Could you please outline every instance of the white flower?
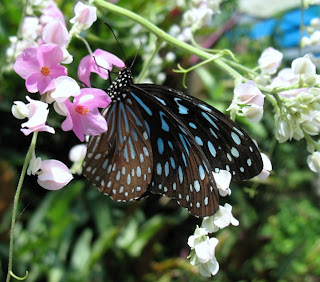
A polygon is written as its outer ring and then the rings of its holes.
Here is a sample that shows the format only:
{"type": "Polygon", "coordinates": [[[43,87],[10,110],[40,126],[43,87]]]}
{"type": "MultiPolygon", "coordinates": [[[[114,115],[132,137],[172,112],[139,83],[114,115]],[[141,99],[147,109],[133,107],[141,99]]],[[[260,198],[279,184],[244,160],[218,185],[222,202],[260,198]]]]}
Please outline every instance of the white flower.
{"type": "Polygon", "coordinates": [[[69,152],[69,158],[72,162],[76,162],[83,161],[83,158],[84,160],[86,154],[87,148],[85,144],[80,144],[73,146],[69,152]]]}
{"type": "Polygon", "coordinates": [[[243,115],[251,122],[253,123],[257,123],[262,119],[263,115],[263,107],[262,107],[258,105],[252,104],[251,106],[247,106],[242,108],[243,115]]]}
{"type": "Polygon", "coordinates": [[[41,101],[31,99],[30,97],[26,96],[26,98],[30,103],[26,105],[28,108],[28,121],[24,123],[21,124],[21,127],[27,127],[27,129],[21,129],[22,132],[26,135],[28,135],[33,132],[38,131],[45,131],[54,134],[55,132],[54,128],[53,128],[49,126],[45,125],[49,111],[48,108],[48,104],[41,101]]]}
{"type": "Polygon", "coordinates": [[[195,245],[199,243],[200,242],[204,241],[208,233],[205,228],[200,228],[197,226],[195,230],[194,235],[191,235],[188,239],[188,244],[191,248],[195,248],[195,245]]]}
{"type": "Polygon", "coordinates": [[[312,154],[313,155],[308,156],[307,161],[308,165],[311,171],[312,170],[314,172],[319,173],[320,171],[320,152],[317,151],[312,154]]]}
{"type": "Polygon", "coordinates": [[[216,274],[219,269],[219,265],[215,257],[215,249],[219,241],[215,238],[209,238],[205,229],[197,226],[194,235],[190,236],[188,240],[188,244],[191,248],[191,252],[189,256],[191,264],[195,266],[199,266],[200,274],[204,276],[209,277],[216,274]]]}
{"type": "Polygon", "coordinates": [[[272,47],[268,47],[270,48],[265,49],[261,55],[258,61],[259,66],[264,73],[271,74],[275,74],[281,63],[283,58],[283,54],[277,50],[272,47]]]}
{"type": "Polygon", "coordinates": [[[263,180],[267,178],[270,174],[270,172],[272,169],[272,164],[269,158],[263,153],[261,153],[261,155],[263,163],[263,169],[257,177],[261,180],[263,180]]]}
{"type": "Polygon", "coordinates": [[[206,277],[211,277],[209,276],[214,275],[218,272],[219,268],[219,265],[216,259],[215,254],[215,249],[218,243],[219,242],[217,238],[210,238],[206,237],[206,240],[199,243],[195,246],[194,250],[191,251],[190,256],[190,263],[195,266],[199,266],[200,274],[206,277]]]}
{"type": "Polygon", "coordinates": [[[27,175],[34,175],[40,170],[42,161],[40,157],[36,158],[34,154],[33,155],[29,163],[29,165],[27,171],[27,175]]]}
{"type": "Polygon", "coordinates": [[[229,188],[231,180],[231,173],[225,170],[220,170],[219,173],[217,173],[213,172],[214,177],[220,196],[224,196],[231,195],[231,189],[229,188]]]}
{"type": "Polygon", "coordinates": [[[80,89],[80,88],[78,84],[75,80],[68,76],[59,76],[55,81],[55,86],[56,86],[55,90],[51,93],[51,97],[57,102],[60,103],[64,103],[68,98],[72,96],[75,97],[81,94],[80,89]]]}
{"type": "Polygon", "coordinates": [[[208,217],[204,217],[202,224],[202,227],[209,233],[215,232],[231,224],[235,226],[239,226],[239,221],[233,217],[232,212],[232,206],[227,203],[223,206],[220,205],[218,211],[213,215],[208,217]]]}
{"type": "Polygon", "coordinates": [[[291,67],[292,69],[294,74],[313,75],[317,74],[316,73],[316,66],[314,65],[309,57],[309,55],[305,55],[304,57],[301,57],[294,60],[293,59],[291,67]]]}
{"type": "Polygon", "coordinates": [[[84,144],[81,144],[73,146],[69,152],[69,158],[73,163],[72,168],[71,166],[70,171],[74,174],[79,174],[79,176],[82,172],[82,164],[84,159],[86,155],[87,150],[87,146],[84,144]]]}

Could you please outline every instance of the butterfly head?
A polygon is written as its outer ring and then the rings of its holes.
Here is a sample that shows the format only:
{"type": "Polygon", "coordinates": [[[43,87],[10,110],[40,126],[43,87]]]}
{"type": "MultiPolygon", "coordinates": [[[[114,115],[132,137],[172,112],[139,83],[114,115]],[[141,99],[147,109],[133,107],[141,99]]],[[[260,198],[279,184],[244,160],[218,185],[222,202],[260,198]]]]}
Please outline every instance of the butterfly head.
{"type": "Polygon", "coordinates": [[[115,79],[107,90],[107,92],[112,99],[114,99],[118,97],[122,91],[121,90],[129,85],[133,84],[133,80],[131,72],[131,70],[129,67],[125,67],[119,72],[119,76],[115,79]]]}

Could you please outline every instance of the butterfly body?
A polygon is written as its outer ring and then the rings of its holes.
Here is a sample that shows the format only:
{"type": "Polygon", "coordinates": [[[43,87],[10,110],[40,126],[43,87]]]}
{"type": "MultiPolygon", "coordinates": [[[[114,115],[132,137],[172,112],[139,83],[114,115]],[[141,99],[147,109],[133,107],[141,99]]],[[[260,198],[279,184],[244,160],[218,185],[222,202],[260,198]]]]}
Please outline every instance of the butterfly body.
{"type": "Polygon", "coordinates": [[[119,77],[115,80],[107,91],[112,99],[111,103],[102,113],[108,122],[108,131],[101,135],[92,137],[89,142],[83,170],[84,175],[104,193],[118,201],[127,201],[140,198],[147,193],[160,194],[175,198],[180,205],[187,208],[193,215],[202,217],[214,214],[219,206],[218,192],[213,173],[222,170],[229,170],[234,180],[250,179],[262,171],[262,162],[260,154],[253,142],[241,128],[220,112],[202,101],[176,90],[153,84],[133,84],[130,68],[125,68],[120,72],[119,77]]]}

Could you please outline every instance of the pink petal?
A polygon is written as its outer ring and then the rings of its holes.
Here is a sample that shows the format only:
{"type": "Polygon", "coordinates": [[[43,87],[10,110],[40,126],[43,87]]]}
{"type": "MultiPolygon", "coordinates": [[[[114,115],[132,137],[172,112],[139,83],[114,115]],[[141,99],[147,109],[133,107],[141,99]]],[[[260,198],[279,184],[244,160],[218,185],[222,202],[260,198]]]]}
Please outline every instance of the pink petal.
{"type": "Polygon", "coordinates": [[[50,190],[56,190],[60,189],[69,183],[73,178],[73,177],[69,170],[67,166],[61,162],[56,160],[46,160],[41,162],[41,169],[42,173],[38,176],[38,184],[44,188],[50,190]]]}
{"type": "Polygon", "coordinates": [[[98,49],[92,54],[98,57],[100,57],[105,60],[111,65],[116,66],[120,68],[121,68],[125,67],[125,63],[119,58],[111,53],[108,52],[100,49],[98,49]]]}
{"type": "Polygon", "coordinates": [[[66,25],[63,14],[59,8],[58,7],[56,3],[52,1],[49,5],[42,10],[42,15],[40,18],[40,22],[44,25],[54,19],[59,19],[66,27],[66,25]]]}
{"type": "Polygon", "coordinates": [[[38,82],[40,78],[41,80],[42,75],[38,72],[31,75],[27,78],[25,83],[26,87],[29,92],[34,93],[38,92],[38,82]]]}
{"type": "Polygon", "coordinates": [[[107,123],[105,119],[100,113],[97,109],[96,109],[89,111],[91,112],[84,117],[87,117],[82,119],[82,125],[85,136],[86,135],[94,136],[99,135],[107,131],[108,127],[107,128],[107,123]]]}
{"type": "Polygon", "coordinates": [[[50,68],[50,77],[52,78],[56,78],[62,76],[66,76],[67,74],[67,68],[61,65],[55,65],[50,68]]]}
{"type": "Polygon", "coordinates": [[[17,74],[23,78],[26,79],[32,74],[38,72],[39,72],[40,68],[39,61],[38,63],[37,56],[37,48],[26,48],[21,55],[18,56],[14,65],[14,69],[17,74]]]}
{"type": "Polygon", "coordinates": [[[65,47],[69,41],[69,35],[67,30],[64,24],[58,19],[51,20],[44,28],[42,33],[42,37],[45,43],[52,43],[57,45],[60,47],[65,47]]]}
{"type": "Polygon", "coordinates": [[[78,69],[78,76],[81,82],[83,82],[87,87],[91,87],[90,80],[91,71],[92,65],[91,67],[92,61],[92,59],[89,54],[80,61],[78,69]]]}
{"type": "Polygon", "coordinates": [[[43,126],[40,126],[28,129],[20,129],[26,136],[33,132],[47,132],[53,134],[55,134],[55,132],[54,128],[46,125],[41,125],[43,126]]]}
{"type": "Polygon", "coordinates": [[[52,44],[48,44],[42,45],[38,48],[37,52],[37,56],[40,66],[44,66],[51,67],[60,64],[63,59],[63,53],[61,49],[56,45],[52,44]]]}
{"type": "Polygon", "coordinates": [[[82,120],[78,114],[77,116],[73,117],[74,124],[73,125],[73,130],[75,134],[79,139],[82,143],[84,140],[84,135],[85,135],[83,122],[86,122],[82,120]]]}
{"type": "Polygon", "coordinates": [[[81,89],[81,95],[76,98],[76,101],[78,101],[82,104],[86,106],[90,109],[95,108],[93,107],[103,108],[107,107],[111,102],[111,99],[106,92],[100,89],[92,88],[85,88],[81,89]],[[80,102],[87,95],[93,96],[93,98],[84,102],[80,102]]]}
{"type": "Polygon", "coordinates": [[[41,75],[40,74],[39,79],[37,82],[37,87],[40,94],[42,94],[50,90],[53,90],[55,87],[53,79],[49,76],[45,76],[41,75]]]}

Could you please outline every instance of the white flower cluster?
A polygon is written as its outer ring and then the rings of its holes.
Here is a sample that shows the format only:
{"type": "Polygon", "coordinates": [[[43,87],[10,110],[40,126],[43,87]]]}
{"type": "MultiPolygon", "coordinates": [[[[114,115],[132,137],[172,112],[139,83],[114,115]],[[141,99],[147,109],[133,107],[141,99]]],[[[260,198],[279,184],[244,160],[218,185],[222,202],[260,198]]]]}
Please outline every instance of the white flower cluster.
{"type": "Polygon", "coordinates": [[[190,41],[192,37],[192,32],[196,31],[203,27],[212,25],[213,16],[218,13],[220,13],[220,5],[223,0],[210,0],[206,1],[198,0],[192,0],[190,1],[181,1],[177,4],[181,9],[185,9],[187,7],[182,17],[181,27],[178,25],[172,25],[169,30],[168,33],[174,37],[181,41],[186,42],[190,41]]]}
{"type": "MultiPolygon", "coordinates": [[[[319,96],[320,90],[317,86],[319,85],[319,77],[316,73],[316,67],[307,55],[296,59],[292,62],[291,69],[283,69],[273,80],[270,87],[289,87],[296,84],[296,88],[283,91],[278,93],[281,104],[275,115],[276,129],[276,137],[280,143],[285,142],[292,139],[299,140],[305,137],[306,134],[313,136],[320,134],[320,101],[319,96]]],[[[315,148],[309,143],[308,149],[312,152],[315,148]]]]}
{"type": "Polygon", "coordinates": [[[302,47],[309,46],[319,45],[320,43],[320,18],[313,18],[310,23],[310,27],[309,25],[306,29],[308,36],[303,36],[301,39],[301,43],[302,47]]]}
{"type": "MultiPolygon", "coordinates": [[[[215,256],[215,249],[218,243],[218,239],[213,237],[211,238],[207,235],[210,233],[216,232],[220,229],[223,229],[231,224],[235,226],[239,226],[239,221],[232,216],[232,206],[227,203],[223,206],[220,205],[218,211],[213,215],[208,217],[204,217],[200,228],[197,226],[193,235],[189,236],[188,243],[191,249],[191,252],[189,256],[191,265],[198,266],[201,275],[208,277],[217,273],[219,269],[219,265],[215,256]]],[[[224,197],[230,195],[231,191],[229,186],[231,181],[231,174],[225,170],[220,170],[220,173],[213,173],[220,196],[224,197]]],[[[261,179],[268,177],[270,169],[272,169],[270,161],[263,153],[264,169],[258,177],[261,179]]]]}

